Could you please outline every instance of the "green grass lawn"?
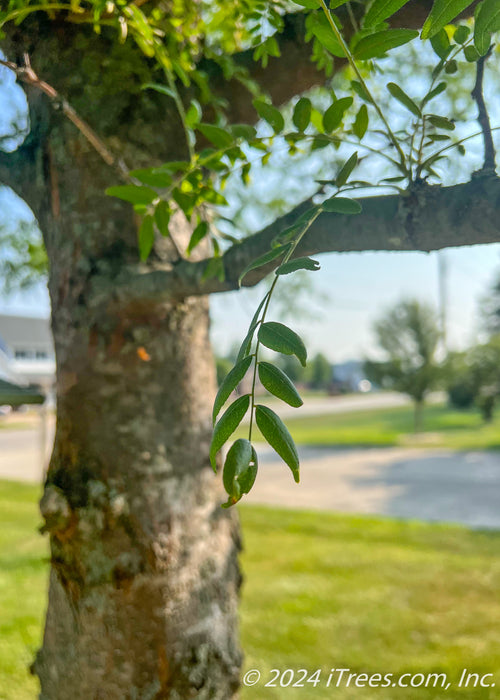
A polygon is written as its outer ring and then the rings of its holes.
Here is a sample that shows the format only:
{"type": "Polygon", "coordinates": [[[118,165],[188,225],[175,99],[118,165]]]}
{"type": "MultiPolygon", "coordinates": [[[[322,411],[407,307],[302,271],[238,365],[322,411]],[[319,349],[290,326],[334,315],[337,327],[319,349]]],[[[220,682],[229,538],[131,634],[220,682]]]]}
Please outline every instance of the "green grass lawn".
{"type": "Polygon", "coordinates": [[[37,487],[0,480],[0,700],[30,700],[36,698],[37,682],[26,672],[41,641],[41,627],[46,595],[47,560],[48,556],[47,541],[38,534],[37,527],[41,523],[36,506],[41,490],[37,487]]]}
{"type": "MultiPolygon", "coordinates": [[[[459,527],[428,525],[385,519],[302,512],[243,506],[241,510],[245,549],[242,560],[245,579],[241,617],[246,669],[258,668],[267,681],[273,668],[314,670],[344,667],[366,673],[446,672],[453,682],[465,667],[475,673],[494,673],[498,688],[461,691],[452,687],[446,692],[430,688],[409,689],[313,688],[266,688],[261,684],[242,691],[242,700],[277,698],[329,698],[378,700],[455,699],[500,700],[500,533],[473,532],[459,527]]],[[[37,533],[37,488],[0,481],[0,699],[5,700],[35,700],[37,685],[25,672],[39,643],[46,588],[46,543],[37,533]]]]}
{"type": "MultiPolygon", "coordinates": [[[[339,414],[328,414],[316,416],[300,416],[300,409],[297,409],[297,417],[285,421],[294,439],[298,444],[356,446],[418,446],[443,447],[457,449],[500,449],[500,411],[491,424],[484,424],[477,410],[458,411],[443,405],[429,405],[424,408],[423,432],[416,436],[413,431],[413,410],[411,406],[403,406],[398,408],[356,411],[339,414]]],[[[238,437],[246,436],[248,429],[243,426],[238,429],[238,437]]],[[[257,429],[255,435],[256,439],[262,439],[257,429]]],[[[273,404],[273,409],[279,413],[279,406],[273,404]]]]}

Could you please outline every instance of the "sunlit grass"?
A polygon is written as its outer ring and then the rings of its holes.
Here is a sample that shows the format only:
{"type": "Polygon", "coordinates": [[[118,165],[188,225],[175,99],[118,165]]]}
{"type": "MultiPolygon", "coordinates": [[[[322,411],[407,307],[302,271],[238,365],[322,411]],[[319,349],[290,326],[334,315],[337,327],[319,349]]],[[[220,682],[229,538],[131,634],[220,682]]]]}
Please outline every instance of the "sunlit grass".
{"type": "Polygon", "coordinates": [[[27,672],[41,641],[42,619],[45,604],[48,554],[47,543],[36,530],[40,521],[37,508],[40,491],[39,487],[0,480],[0,700],[23,700],[37,697],[38,682],[27,672]]]}
{"type": "Polygon", "coordinates": [[[423,688],[414,689],[330,688],[308,685],[304,688],[266,688],[261,684],[243,691],[243,699],[300,698],[384,699],[453,698],[500,698],[500,533],[471,532],[463,528],[362,517],[275,510],[262,507],[241,507],[246,550],[242,560],[247,582],[243,594],[242,626],[246,655],[246,669],[257,668],[267,680],[271,669],[322,669],[324,679],[332,668],[348,668],[357,673],[445,672],[453,682],[460,677],[463,667],[481,674],[494,673],[498,688],[461,691],[452,687],[444,694],[441,689],[423,688]]]}
{"type": "MultiPolygon", "coordinates": [[[[444,671],[454,680],[464,667],[478,673],[493,673],[500,689],[500,533],[475,532],[459,527],[420,524],[383,519],[243,506],[241,511],[245,549],[241,559],[245,578],[241,615],[242,636],[247,668],[258,668],[267,680],[271,668],[321,670],[344,667],[358,672],[391,673],[444,671]]],[[[39,493],[36,487],[0,481],[0,700],[35,700],[38,682],[26,671],[40,642],[46,594],[47,556],[46,541],[36,533],[39,522],[36,503],[39,493]]],[[[500,697],[497,688],[461,692],[452,688],[446,692],[430,689],[331,689],[320,687],[265,689],[262,684],[243,690],[242,700],[278,698],[329,698],[378,700],[431,699],[495,700],[500,697]]]]}

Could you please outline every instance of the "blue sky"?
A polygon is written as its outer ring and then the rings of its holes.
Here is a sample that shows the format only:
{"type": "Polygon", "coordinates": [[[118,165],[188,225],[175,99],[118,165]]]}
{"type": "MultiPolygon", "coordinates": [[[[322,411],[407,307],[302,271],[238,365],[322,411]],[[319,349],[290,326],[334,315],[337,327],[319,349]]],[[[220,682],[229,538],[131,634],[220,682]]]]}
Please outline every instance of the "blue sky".
{"type": "MultiPolygon", "coordinates": [[[[302,317],[290,318],[286,321],[302,334],[310,354],[321,351],[333,362],[364,357],[374,352],[373,323],[387,308],[402,298],[415,297],[438,306],[438,253],[349,253],[318,256],[323,268],[314,274],[315,288],[325,293],[329,298],[319,303],[310,302],[315,316],[310,322],[302,317]]],[[[448,271],[447,280],[447,328],[450,348],[463,348],[477,340],[480,332],[479,303],[500,267],[500,244],[449,249],[442,253],[446,258],[448,271]]],[[[225,294],[212,300],[213,329],[212,334],[215,347],[221,352],[227,352],[243,335],[266,282],[256,290],[225,294]]]]}
{"type": "MultiPolygon", "coordinates": [[[[313,274],[315,294],[304,294],[297,306],[294,289],[290,293],[293,310],[287,322],[303,335],[311,354],[321,350],[332,362],[363,357],[374,352],[374,342],[371,331],[374,320],[390,306],[403,298],[414,297],[438,305],[437,254],[403,253],[350,253],[319,256],[323,269],[313,274]],[[308,315],[301,314],[296,311],[298,307],[308,308],[308,315]]],[[[443,254],[446,258],[448,270],[447,285],[447,326],[450,348],[461,348],[477,340],[480,329],[479,303],[500,267],[500,244],[446,250],[443,254]]],[[[244,209],[248,229],[261,228],[273,214],[266,212],[266,203],[285,193],[289,206],[306,195],[325,166],[316,155],[293,167],[287,165],[283,155],[277,154],[275,166],[267,176],[256,171],[255,184],[246,198],[251,204],[244,209]],[[263,208],[255,208],[255,202],[262,203],[263,208]]],[[[222,355],[240,342],[267,283],[263,282],[257,289],[219,295],[212,299],[212,336],[216,351],[222,355]]],[[[0,299],[0,311],[38,315],[49,315],[49,302],[46,290],[40,287],[30,292],[0,299]]],[[[9,71],[0,68],[0,133],[6,131],[15,111],[23,107],[23,97],[19,88],[15,88],[9,71]]],[[[479,140],[472,145],[460,167],[464,172],[448,174],[447,181],[467,180],[470,172],[478,167],[481,155],[479,140]]],[[[0,225],[19,215],[29,215],[22,203],[4,194],[0,199],[0,225]]],[[[499,123],[498,85],[490,73],[489,104],[494,107],[493,122],[499,123]]],[[[470,133],[478,127],[466,119],[459,126],[463,133],[470,133]]],[[[233,211],[241,204],[238,194],[232,205],[233,211]]],[[[415,94],[421,89],[421,81],[415,80],[415,94]]],[[[390,68],[386,70],[385,80],[392,79],[390,68]]],[[[400,118],[396,107],[395,119],[400,118]]]]}
{"type": "MultiPolygon", "coordinates": [[[[314,293],[304,293],[300,306],[311,310],[312,320],[307,320],[304,313],[289,315],[285,321],[303,335],[310,353],[323,352],[332,362],[363,357],[374,352],[374,342],[371,331],[373,322],[384,310],[404,297],[416,297],[438,306],[438,271],[437,253],[348,253],[317,256],[323,268],[314,274],[314,293]]],[[[453,348],[462,348],[478,340],[480,329],[480,299],[486,292],[500,266],[500,244],[449,249],[442,253],[446,258],[448,270],[447,281],[448,302],[447,306],[449,346],[453,348]]],[[[212,337],[216,351],[223,355],[241,341],[250,320],[268,282],[264,281],[255,289],[217,295],[212,298],[212,337]]],[[[0,299],[0,312],[49,315],[48,294],[43,286],[31,291],[0,299]]]]}

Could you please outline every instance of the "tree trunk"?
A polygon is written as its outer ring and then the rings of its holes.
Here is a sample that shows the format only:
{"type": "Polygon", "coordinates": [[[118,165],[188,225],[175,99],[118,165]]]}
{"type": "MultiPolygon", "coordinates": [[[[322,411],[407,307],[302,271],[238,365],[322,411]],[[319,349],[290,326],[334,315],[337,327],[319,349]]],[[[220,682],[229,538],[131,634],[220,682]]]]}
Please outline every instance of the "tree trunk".
{"type": "MultiPolygon", "coordinates": [[[[113,296],[113,280],[127,268],[146,271],[171,265],[176,253],[168,239],[157,242],[147,266],[138,264],[137,223],[131,206],[104,195],[105,188],[117,182],[116,175],[63,115],[57,113],[36,88],[27,88],[32,132],[21,149],[10,157],[9,184],[30,205],[42,229],[50,263],[49,287],[57,362],[57,425],[54,449],[40,506],[51,547],[50,592],[43,645],[34,663],[44,700],[230,699],[236,696],[241,658],[237,630],[239,530],[235,512],[221,509],[222,487],[209,466],[208,451],[211,432],[211,406],[215,391],[215,372],[208,334],[208,300],[202,297],[122,305],[113,296]],[[96,290],[101,290],[99,305],[90,305],[96,290]]],[[[118,46],[79,27],[59,29],[42,18],[32,25],[32,64],[36,71],[63,93],[102,136],[108,134],[115,150],[136,166],[185,156],[174,117],[168,115],[164,102],[140,92],[140,84],[150,79],[130,45],[118,46]],[[109,68],[102,78],[97,76],[101,63],[109,68]],[[126,91],[116,91],[116,85],[126,85],[126,91]]],[[[6,46],[10,57],[22,56],[30,24],[6,46]]],[[[188,233],[186,221],[174,223],[177,234],[188,233]]]]}
{"type": "Polygon", "coordinates": [[[60,309],[54,308],[58,365],[58,411],[56,439],[41,507],[51,538],[51,580],[44,642],[35,664],[44,700],[151,698],[232,698],[237,690],[240,659],[236,621],[239,574],[237,566],[238,533],[234,517],[220,508],[221,494],[207,460],[210,431],[209,411],[213,393],[214,373],[207,332],[207,301],[200,298],[177,306],[157,308],[140,318],[106,319],[115,330],[78,327],[59,322],[60,309]]]}
{"type": "Polygon", "coordinates": [[[415,400],[414,405],[414,433],[417,434],[422,431],[423,423],[423,414],[424,400],[415,400]]]}

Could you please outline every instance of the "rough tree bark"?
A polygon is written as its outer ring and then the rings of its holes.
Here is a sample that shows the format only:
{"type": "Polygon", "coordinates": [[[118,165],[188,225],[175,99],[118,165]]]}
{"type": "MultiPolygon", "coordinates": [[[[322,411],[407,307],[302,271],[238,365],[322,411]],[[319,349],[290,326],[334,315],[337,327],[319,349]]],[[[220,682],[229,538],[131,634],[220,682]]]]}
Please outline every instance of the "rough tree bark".
{"type": "MultiPolygon", "coordinates": [[[[94,276],[110,282],[122,265],[137,263],[136,223],[130,206],[104,196],[104,189],[117,178],[64,117],[57,114],[38,91],[28,88],[32,133],[21,149],[2,160],[4,179],[32,208],[42,230],[50,262],[49,286],[57,364],[57,424],[55,442],[40,508],[50,537],[51,565],[49,600],[43,645],[34,662],[43,700],[153,698],[232,698],[237,691],[241,656],[237,631],[237,602],[240,577],[237,561],[239,534],[235,513],[219,508],[224,496],[208,462],[215,375],[208,334],[208,299],[204,297],[122,306],[109,299],[91,312],[87,301],[94,276]]],[[[73,99],[101,133],[113,135],[115,148],[140,165],[154,150],[167,160],[181,156],[175,121],[166,122],[157,103],[147,96],[104,95],[111,87],[96,85],[95,66],[110,57],[113,80],[130,88],[129,80],[144,81],[144,66],[124,48],[111,48],[104,40],[48,25],[31,25],[33,66],[73,99]],[[84,46],[88,72],[78,64],[75,46],[84,46]],[[89,84],[95,101],[87,105],[89,84]]],[[[151,264],[166,264],[177,254],[167,241],[152,256],[151,264]]],[[[23,39],[12,37],[10,55],[24,51],[28,31],[24,28],[23,39]]]]}

